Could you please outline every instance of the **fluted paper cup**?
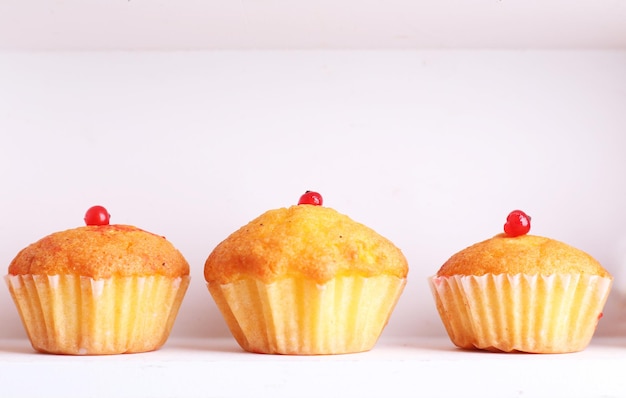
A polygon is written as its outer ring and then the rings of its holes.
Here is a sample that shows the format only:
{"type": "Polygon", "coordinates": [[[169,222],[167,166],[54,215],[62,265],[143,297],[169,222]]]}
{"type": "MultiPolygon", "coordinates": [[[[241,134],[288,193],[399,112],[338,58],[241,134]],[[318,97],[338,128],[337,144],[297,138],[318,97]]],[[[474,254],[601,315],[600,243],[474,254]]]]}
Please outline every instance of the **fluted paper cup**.
{"type": "Polygon", "coordinates": [[[209,283],[208,288],[235,339],[244,350],[257,353],[307,355],[352,353],[370,350],[375,344],[384,329],[405,285],[406,279],[384,275],[372,277],[349,276],[337,277],[323,284],[297,277],[287,277],[271,283],[265,283],[250,277],[226,284],[209,283]]]}
{"type": "Polygon", "coordinates": [[[189,277],[142,276],[114,277],[98,280],[78,275],[7,275],[5,279],[33,348],[38,351],[48,353],[82,355],[113,354],[152,351],[162,346],[168,337],[189,283],[189,277]]]}
{"type": "Polygon", "coordinates": [[[580,274],[528,275],[487,274],[480,276],[463,276],[431,277],[429,281],[440,317],[452,342],[460,348],[510,352],[516,351],[534,353],[561,353],[581,351],[588,345],[594,333],[612,284],[612,278],[580,274]]]}

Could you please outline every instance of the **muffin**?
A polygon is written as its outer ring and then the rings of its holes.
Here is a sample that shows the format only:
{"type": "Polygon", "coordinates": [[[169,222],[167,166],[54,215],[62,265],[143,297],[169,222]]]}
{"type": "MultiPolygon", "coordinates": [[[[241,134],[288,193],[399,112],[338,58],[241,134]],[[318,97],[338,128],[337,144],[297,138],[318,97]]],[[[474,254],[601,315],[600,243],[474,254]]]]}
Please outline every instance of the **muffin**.
{"type": "Polygon", "coordinates": [[[447,260],[429,281],[439,315],[451,340],[456,346],[466,349],[479,349],[500,352],[563,353],[581,351],[589,344],[600,318],[612,284],[612,277],[591,255],[554,239],[526,234],[530,228],[530,217],[521,211],[513,211],[509,216],[505,225],[505,232],[460,251],[447,260]]]}
{"type": "Polygon", "coordinates": [[[180,252],[165,238],[128,225],[109,225],[109,215],[102,206],[93,206],[85,216],[86,226],[53,233],[22,249],[10,264],[5,279],[33,348],[39,352],[59,354],[88,355],[130,353],[156,350],[164,344],[168,337],[189,282],[189,265],[180,252]]]}
{"type": "Polygon", "coordinates": [[[318,193],[307,191],[297,205],[267,211],[223,240],[210,254],[205,262],[204,275],[210,292],[233,336],[244,350],[257,353],[305,355],[354,353],[370,350],[379,338],[405,286],[408,269],[406,258],[394,244],[371,229],[330,208],[322,206],[322,199],[318,193]]]}

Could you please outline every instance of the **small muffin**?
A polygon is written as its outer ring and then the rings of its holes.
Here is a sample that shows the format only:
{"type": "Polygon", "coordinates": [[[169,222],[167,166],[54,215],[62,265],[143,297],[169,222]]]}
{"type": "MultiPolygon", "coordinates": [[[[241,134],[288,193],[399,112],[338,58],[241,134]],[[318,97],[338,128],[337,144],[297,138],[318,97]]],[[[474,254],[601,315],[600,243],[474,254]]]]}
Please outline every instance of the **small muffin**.
{"type": "Polygon", "coordinates": [[[589,254],[556,240],[527,234],[530,228],[530,217],[517,209],[508,216],[504,233],[471,246],[453,255],[429,281],[440,317],[452,342],[458,347],[468,349],[480,349],[499,352],[562,353],[581,351],[588,345],[594,333],[612,284],[612,276],[589,254]]]}
{"type": "Polygon", "coordinates": [[[230,235],[213,250],[206,260],[204,274],[210,292],[235,339],[244,350],[257,353],[306,355],[351,353],[370,350],[375,344],[387,322],[405,286],[408,269],[406,258],[394,244],[371,229],[330,208],[322,206],[322,199],[318,193],[308,191],[301,198],[298,205],[268,211],[230,235]]]}
{"type": "Polygon", "coordinates": [[[160,348],[168,337],[189,282],[189,265],[180,252],[165,238],[128,225],[109,225],[109,214],[102,206],[94,206],[88,210],[85,219],[87,226],[54,233],[22,249],[10,264],[5,279],[33,348],[44,353],[81,355],[115,354],[151,351],[160,348]]]}

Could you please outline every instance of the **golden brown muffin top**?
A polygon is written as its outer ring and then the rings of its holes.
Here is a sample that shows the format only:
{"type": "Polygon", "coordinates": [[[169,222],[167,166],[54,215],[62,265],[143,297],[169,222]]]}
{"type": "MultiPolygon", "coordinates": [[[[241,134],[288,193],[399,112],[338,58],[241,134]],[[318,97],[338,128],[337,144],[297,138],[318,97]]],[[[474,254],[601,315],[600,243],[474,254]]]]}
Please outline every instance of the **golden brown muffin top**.
{"type": "Polygon", "coordinates": [[[207,282],[227,283],[235,281],[245,276],[257,278],[264,282],[270,282],[284,276],[302,276],[323,283],[336,276],[347,275],[371,276],[385,274],[405,278],[408,272],[408,264],[403,254],[394,244],[371,229],[330,208],[312,205],[297,205],[289,207],[267,211],[229,236],[214,249],[206,260],[204,274],[207,282]]]}
{"type": "Polygon", "coordinates": [[[45,275],[68,274],[85,276],[99,279],[114,276],[134,276],[159,275],[175,277],[189,274],[189,265],[180,252],[165,238],[128,225],[103,225],[101,226],[86,226],[54,233],[43,238],[20,251],[9,266],[9,275],[34,274],[45,275]]]}
{"type": "Polygon", "coordinates": [[[604,277],[611,275],[595,259],[585,252],[553,239],[531,235],[524,235],[516,237],[510,237],[504,234],[500,234],[492,238],[475,244],[453,255],[437,272],[437,276],[468,275],[480,276],[486,274],[516,274],[520,273],[531,274],[578,273],[596,275],[604,277]]]}

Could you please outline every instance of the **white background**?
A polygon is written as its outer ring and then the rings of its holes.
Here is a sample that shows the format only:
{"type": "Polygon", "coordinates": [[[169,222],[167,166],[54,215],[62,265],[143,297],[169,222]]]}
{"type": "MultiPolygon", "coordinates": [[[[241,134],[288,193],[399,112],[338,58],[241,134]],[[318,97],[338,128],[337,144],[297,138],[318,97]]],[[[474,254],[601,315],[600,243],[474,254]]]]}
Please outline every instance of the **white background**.
{"type": "MultiPolygon", "coordinates": [[[[323,193],[325,204],[366,224],[396,243],[410,260],[409,281],[385,333],[390,336],[445,336],[426,281],[453,252],[500,232],[508,211],[521,207],[533,217],[532,233],[563,240],[594,255],[617,279],[597,334],[626,333],[624,292],[626,288],[626,178],[626,7],[619,1],[543,2],[544,6],[508,1],[480,2],[470,9],[458,2],[365,2],[354,8],[321,3],[317,9],[291,2],[179,2],[173,3],[117,2],[110,6],[72,2],[50,3],[6,1],[0,5],[0,262],[6,266],[20,249],[50,232],[80,226],[85,209],[94,204],[106,205],[114,223],[132,224],[168,237],[189,260],[193,279],[172,335],[187,337],[228,337],[228,332],[203,282],[203,263],[210,251],[231,232],[267,209],[292,205],[307,188],[323,193]]],[[[6,288],[0,290],[0,338],[25,337],[6,288]]]]}
{"type": "Polygon", "coordinates": [[[0,48],[23,50],[197,50],[230,49],[368,49],[377,48],[394,49],[516,48],[577,49],[581,48],[612,49],[626,47],[626,4],[620,0],[383,0],[319,0],[314,2],[297,0],[180,0],[176,1],[116,0],[109,1],[87,0],[46,1],[42,0],[3,0],[0,4],[0,48]]]}

